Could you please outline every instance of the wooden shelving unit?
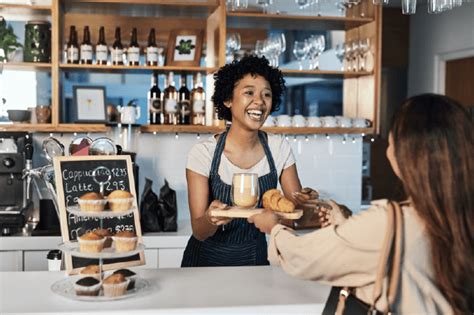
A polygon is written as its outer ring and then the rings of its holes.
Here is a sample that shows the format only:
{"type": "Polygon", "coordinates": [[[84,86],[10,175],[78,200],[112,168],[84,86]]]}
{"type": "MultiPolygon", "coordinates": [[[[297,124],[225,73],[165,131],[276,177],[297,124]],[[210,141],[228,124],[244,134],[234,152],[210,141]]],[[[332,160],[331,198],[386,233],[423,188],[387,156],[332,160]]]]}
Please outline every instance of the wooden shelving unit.
{"type": "Polygon", "coordinates": [[[49,63],[44,63],[24,62],[7,62],[5,63],[0,63],[0,68],[4,67],[2,68],[9,70],[33,70],[31,69],[40,70],[51,70],[53,64],[49,63]]]}
{"type": "MultiPolygon", "coordinates": [[[[334,79],[339,78],[343,79],[343,116],[362,117],[372,120],[374,127],[368,128],[263,128],[268,132],[284,134],[339,134],[373,133],[377,131],[377,120],[380,85],[381,15],[381,6],[374,6],[370,0],[364,0],[364,17],[350,17],[360,15],[348,10],[347,17],[331,16],[314,16],[266,14],[258,12],[226,12],[226,0],[52,0],[51,6],[8,4],[0,4],[0,13],[7,11],[9,15],[30,10],[35,14],[50,16],[51,26],[52,50],[51,63],[27,63],[21,62],[0,64],[0,69],[51,71],[52,124],[22,124],[0,125],[0,130],[10,130],[48,132],[105,132],[112,127],[101,124],[67,124],[60,121],[62,106],[63,85],[60,81],[64,73],[81,71],[92,72],[168,72],[200,72],[208,74],[206,84],[207,88],[206,119],[211,121],[213,109],[210,101],[213,83],[211,74],[225,64],[226,38],[228,32],[241,32],[243,45],[253,43],[267,32],[269,28],[288,30],[344,30],[348,41],[361,37],[370,37],[372,41],[372,52],[374,59],[374,71],[303,70],[285,69],[283,65],[281,69],[285,77],[308,77],[334,79]],[[62,64],[62,51],[70,25],[75,25],[78,30],[88,24],[91,30],[96,30],[103,24],[106,29],[106,42],[111,43],[115,26],[121,26],[125,31],[134,27],[139,27],[139,38],[146,38],[149,28],[155,27],[157,32],[157,40],[160,46],[166,45],[171,29],[203,29],[205,36],[204,43],[206,59],[206,67],[165,66],[161,67],[135,66],[115,66],[68,64],[62,64]],[[157,16],[146,14],[142,16],[124,15],[124,10],[136,5],[143,11],[150,10],[161,11],[157,16]],[[176,15],[165,14],[176,11],[176,15]]],[[[163,126],[152,125],[139,127],[142,132],[161,133],[213,133],[222,131],[224,127],[204,126],[163,126]]],[[[98,41],[93,37],[92,42],[98,41]]]]}
{"type": "Polygon", "coordinates": [[[167,66],[148,66],[142,65],[138,66],[118,65],[99,65],[77,64],[62,64],[58,67],[63,70],[70,70],[97,71],[101,71],[105,72],[112,71],[158,71],[167,72],[171,71],[180,72],[202,72],[211,73],[216,71],[218,69],[215,67],[201,67],[167,66]]]}

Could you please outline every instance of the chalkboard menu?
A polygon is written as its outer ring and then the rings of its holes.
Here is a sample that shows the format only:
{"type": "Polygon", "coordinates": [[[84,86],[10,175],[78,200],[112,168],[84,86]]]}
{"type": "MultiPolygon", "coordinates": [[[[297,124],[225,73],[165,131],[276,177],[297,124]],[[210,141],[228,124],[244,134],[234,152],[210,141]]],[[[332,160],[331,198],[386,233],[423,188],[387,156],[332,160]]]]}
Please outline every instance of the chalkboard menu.
{"type": "MultiPolygon", "coordinates": [[[[136,198],[133,198],[134,211],[124,216],[108,218],[98,218],[75,215],[71,211],[78,203],[78,199],[87,192],[100,192],[102,186],[104,197],[116,190],[126,190],[136,197],[136,189],[134,184],[132,164],[129,156],[77,156],[73,157],[58,157],[54,158],[55,179],[60,212],[61,232],[64,244],[76,241],[78,237],[87,232],[102,228],[107,229],[113,234],[123,230],[135,231],[141,243],[141,230],[136,198]]],[[[104,269],[113,269],[144,264],[144,256],[142,251],[133,256],[118,258],[103,259],[104,269]]],[[[66,269],[71,273],[77,273],[81,268],[90,264],[98,264],[98,259],[92,259],[80,257],[72,257],[66,254],[66,269]]]]}

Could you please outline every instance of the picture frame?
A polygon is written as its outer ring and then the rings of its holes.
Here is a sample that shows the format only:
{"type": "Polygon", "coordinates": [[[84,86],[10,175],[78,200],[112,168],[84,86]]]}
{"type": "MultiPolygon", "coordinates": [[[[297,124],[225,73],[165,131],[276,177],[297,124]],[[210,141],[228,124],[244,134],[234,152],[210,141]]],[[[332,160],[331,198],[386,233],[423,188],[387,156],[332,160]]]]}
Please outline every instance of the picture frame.
{"type": "Polygon", "coordinates": [[[171,66],[199,66],[202,51],[203,35],[203,30],[171,30],[169,36],[167,54],[166,65],[171,66]]]}
{"type": "Polygon", "coordinates": [[[107,123],[106,95],[106,91],[104,86],[73,86],[73,102],[74,122],[79,123],[107,123]]]}

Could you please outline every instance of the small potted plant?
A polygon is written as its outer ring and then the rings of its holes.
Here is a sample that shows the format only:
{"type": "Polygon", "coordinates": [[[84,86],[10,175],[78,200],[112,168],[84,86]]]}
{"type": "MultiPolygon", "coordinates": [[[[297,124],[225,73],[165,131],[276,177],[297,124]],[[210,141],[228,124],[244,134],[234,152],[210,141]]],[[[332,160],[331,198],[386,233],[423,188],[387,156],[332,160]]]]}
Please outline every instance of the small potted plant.
{"type": "Polygon", "coordinates": [[[0,15],[0,62],[4,62],[8,61],[8,57],[10,53],[14,52],[17,48],[22,46],[17,40],[17,36],[15,35],[11,26],[7,26],[6,20],[0,15]]]}

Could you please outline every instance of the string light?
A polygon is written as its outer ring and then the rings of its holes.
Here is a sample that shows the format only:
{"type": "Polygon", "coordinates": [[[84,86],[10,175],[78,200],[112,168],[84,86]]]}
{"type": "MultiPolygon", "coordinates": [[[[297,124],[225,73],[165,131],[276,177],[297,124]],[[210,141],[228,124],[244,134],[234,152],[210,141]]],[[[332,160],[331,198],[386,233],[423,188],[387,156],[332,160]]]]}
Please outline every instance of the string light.
{"type": "Polygon", "coordinates": [[[375,141],[374,137],[371,137],[370,141],[373,142],[375,141]]]}
{"type": "Polygon", "coordinates": [[[329,140],[330,138],[330,137],[327,133],[326,135],[326,139],[329,140]]]}
{"type": "Polygon", "coordinates": [[[293,139],[294,142],[298,141],[297,140],[296,134],[293,139]]]}
{"type": "Polygon", "coordinates": [[[158,133],[155,131],[153,131],[153,135],[156,135],[158,133]]]}
{"type": "Polygon", "coordinates": [[[73,135],[76,136],[77,136],[77,132],[74,132],[73,135]]]}
{"type": "Polygon", "coordinates": [[[308,142],[309,140],[308,136],[305,136],[305,141],[308,142]]]}
{"type": "Polygon", "coordinates": [[[285,135],[285,136],[286,141],[290,140],[289,139],[287,135],[285,135]]]}
{"type": "Polygon", "coordinates": [[[179,137],[178,133],[176,131],[175,135],[175,139],[178,139],[179,137]]]}
{"type": "Polygon", "coordinates": [[[200,134],[198,132],[197,137],[198,141],[200,138],[200,134]]]}
{"type": "Polygon", "coordinates": [[[356,143],[356,139],[354,138],[352,138],[352,143],[356,144],[354,143],[356,143]]]}
{"type": "Polygon", "coordinates": [[[365,137],[365,133],[361,133],[361,136],[364,137],[365,137]]]}
{"type": "Polygon", "coordinates": [[[55,135],[52,133],[50,133],[49,136],[52,137],[55,135]]]}
{"type": "Polygon", "coordinates": [[[346,142],[346,138],[344,137],[343,136],[342,144],[345,144],[346,142]]]}

